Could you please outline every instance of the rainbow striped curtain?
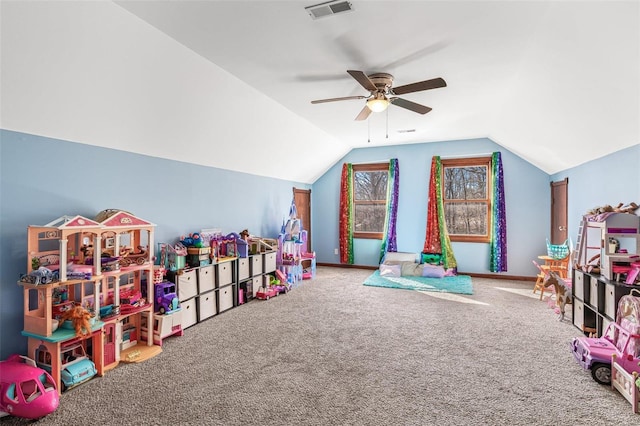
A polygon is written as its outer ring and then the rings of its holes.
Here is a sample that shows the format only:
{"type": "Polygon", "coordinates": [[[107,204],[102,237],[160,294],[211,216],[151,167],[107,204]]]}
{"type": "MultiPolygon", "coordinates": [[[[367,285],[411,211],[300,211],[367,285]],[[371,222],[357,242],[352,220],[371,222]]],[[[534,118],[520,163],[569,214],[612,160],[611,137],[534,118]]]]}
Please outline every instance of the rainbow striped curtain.
{"type": "Polygon", "coordinates": [[[444,269],[457,268],[457,263],[452,249],[448,232],[446,226],[442,196],[441,173],[441,161],[439,156],[434,156],[432,159],[429,189],[429,195],[427,217],[427,225],[425,241],[423,249],[423,253],[437,253],[442,255],[444,269]]]}
{"type": "Polygon", "coordinates": [[[504,191],[504,183],[501,156],[501,152],[496,152],[492,154],[492,163],[491,180],[493,188],[492,195],[492,217],[491,232],[490,255],[490,272],[507,272],[507,230],[504,191]]]}
{"type": "MultiPolygon", "coordinates": [[[[354,260],[353,243],[353,168],[351,163],[343,163],[341,182],[339,222],[339,234],[340,262],[346,264],[353,264],[354,260]]],[[[387,185],[387,199],[385,221],[383,236],[380,253],[380,261],[388,251],[394,252],[397,251],[396,235],[396,227],[399,189],[399,164],[397,159],[390,160],[387,185]]]]}
{"type": "Polygon", "coordinates": [[[351,163],[344,163],[342,169],[339,214],[339,238],[340,262],[346,264],[353,264],[354,260],[353,245],[353,213],[352,196],[353,192],[352,181],[352,176],[353,172],[351,163]]]}
{"type": "Polygon", "coordinates": [[[399,185],[399,166],[398,159],[391,159],[390,161],[387,185],[387,205],[384,230],[379,262],[383,262],[382,261],[387,252],[397,252],[396,233],[397,211],[398,207],[399,185]]]}

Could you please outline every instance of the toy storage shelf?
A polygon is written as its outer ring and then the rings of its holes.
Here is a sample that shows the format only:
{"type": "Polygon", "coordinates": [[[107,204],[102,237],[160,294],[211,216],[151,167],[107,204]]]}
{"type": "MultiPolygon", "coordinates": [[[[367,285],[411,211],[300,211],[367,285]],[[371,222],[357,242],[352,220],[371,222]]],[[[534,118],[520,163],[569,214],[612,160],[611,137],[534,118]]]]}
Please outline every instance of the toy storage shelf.
{"type": "Polygon", "coordinates": [[[236,306],[236,296],[238,283],[237,279],[238,275],[237,266],[238,257],[221,257],[213,259],[211,264],[174,271],[167,271],[167,279],[175,283],[181,311],[181,327],[185,329],[221,313],[236,306]]]}
{"type": "Polygon", "coordinates": [[[572,290],[573,302],[573,324],[587,334],[592,329],[599,338],[610,322],[615,322],[616,318],[618,303],[621,297],[630,293],[632,289],[640,289],[640,285],[629,285],[622,282],[610,280],[600,274],[588,273],[578,269],[574,269],[572,290]]]}

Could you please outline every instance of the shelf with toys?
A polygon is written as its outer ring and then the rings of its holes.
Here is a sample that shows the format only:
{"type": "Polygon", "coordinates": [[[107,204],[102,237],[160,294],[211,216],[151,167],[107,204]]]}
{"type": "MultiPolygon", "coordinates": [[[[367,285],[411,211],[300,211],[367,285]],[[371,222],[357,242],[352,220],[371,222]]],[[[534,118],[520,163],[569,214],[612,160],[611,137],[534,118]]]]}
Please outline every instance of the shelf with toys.
{"type": "Polygon", "coordinates": [[[602,213],[583,216],[580,227],[577,244],[572,286],[573,306],[573,324],[586,333],[591,333],[600,337],[611,322],[615,322],[618,304],[621,298],[640,286],[637,277],[640,255],[640,217],[628,212],[607,211],[602,213]]]}
{"type": "Polygon", "coordinates": [[[49,370],[60,391],[60,356],[69,345],[81,344],[94,364],[98,375],[116,366],[119,360],[137,362],[158,354],[160,349],[151,342],[139,343],[137,337],[140,333],[140,317],[143,312],[153,316],[153,305],[141,297],[144,283],[150,286],[153,269],[153,233],[155,225],[124,211],[116,210],[105,210],[92,219],[81,216],[63,216],[43,226],[29,226],[27,248],[28,253],[27,270],[18,283],[24,289],[24,328],[22,333],[28,340],[28,356],[38,361],[38,355],[50,362],[40,366],[49,370]]]}

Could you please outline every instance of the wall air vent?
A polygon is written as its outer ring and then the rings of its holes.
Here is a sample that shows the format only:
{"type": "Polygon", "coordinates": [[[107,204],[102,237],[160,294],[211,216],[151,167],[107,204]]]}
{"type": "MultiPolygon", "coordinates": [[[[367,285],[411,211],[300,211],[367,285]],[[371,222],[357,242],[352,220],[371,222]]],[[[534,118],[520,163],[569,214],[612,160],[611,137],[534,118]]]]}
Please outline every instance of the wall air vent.
{"type": "Polygon", "coordinates": [[[333,0],[335,1],[330,1],[311,6],[305,7],[305,9],[313,19],[316,19],[337,14],[339,13],[352,11],[353,9],[352,5],[350,2],[342,0],[333,0]]]}

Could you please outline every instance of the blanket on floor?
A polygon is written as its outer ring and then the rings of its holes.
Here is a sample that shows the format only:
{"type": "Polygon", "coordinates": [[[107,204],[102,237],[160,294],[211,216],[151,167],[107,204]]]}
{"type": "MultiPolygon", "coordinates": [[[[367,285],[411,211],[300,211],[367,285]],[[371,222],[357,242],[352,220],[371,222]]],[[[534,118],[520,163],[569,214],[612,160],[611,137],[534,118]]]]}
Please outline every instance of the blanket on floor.
{"type": "Polygon", "coordinates": [[[415,290],[454,293],[461,294],[473,294],[473,287],[471,277],[466,275],[446,276],[442,278],[433,278],[413,276],[391,277],[390,276],[384,277],[380,276],[380,271],[376,270],[373,274],[366,279],[363,284],[367,286],[372,286],[415,290]]]}

